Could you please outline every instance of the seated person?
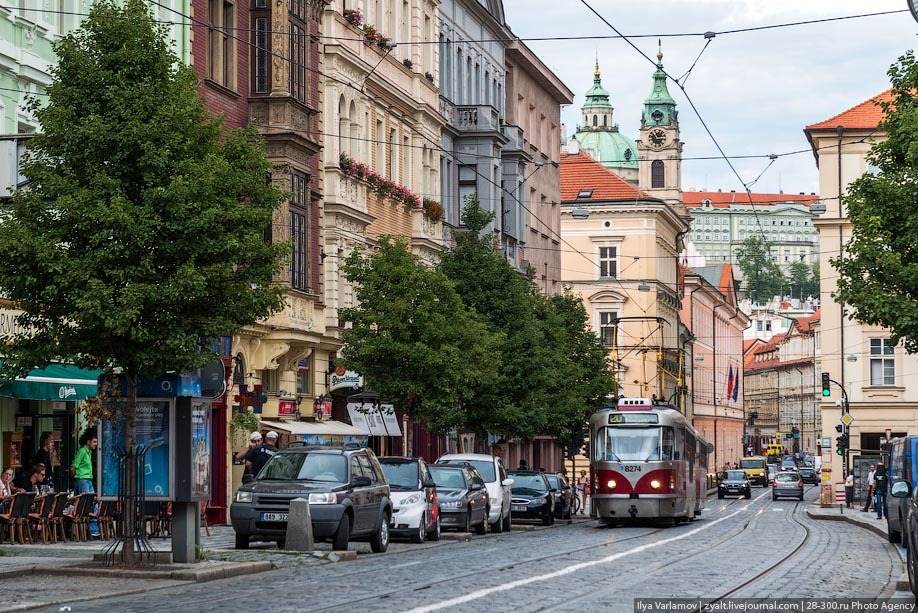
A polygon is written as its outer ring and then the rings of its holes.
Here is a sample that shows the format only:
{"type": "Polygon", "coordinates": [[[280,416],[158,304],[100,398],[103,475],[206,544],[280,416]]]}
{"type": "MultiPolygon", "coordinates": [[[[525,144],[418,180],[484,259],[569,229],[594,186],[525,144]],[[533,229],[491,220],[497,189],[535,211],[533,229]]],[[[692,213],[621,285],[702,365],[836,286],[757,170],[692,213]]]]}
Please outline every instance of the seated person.
{"type": "Polygon", "coordinates": [[[36,464],[26,473],[21,474],[13,483],[18,488],[27,492],[32,492],[37,490],[37,486],[43,482],[46,472],[45,468],[43,464],[36,464]]]}

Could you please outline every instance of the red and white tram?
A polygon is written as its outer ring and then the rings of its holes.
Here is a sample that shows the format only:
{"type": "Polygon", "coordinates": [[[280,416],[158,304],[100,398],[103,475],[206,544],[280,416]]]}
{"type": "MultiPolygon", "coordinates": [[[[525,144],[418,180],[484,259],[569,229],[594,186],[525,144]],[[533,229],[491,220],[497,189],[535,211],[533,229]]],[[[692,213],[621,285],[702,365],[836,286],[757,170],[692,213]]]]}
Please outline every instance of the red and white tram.
{"type": "Polygon", "coordinates": [[[701,513],[705,503],[707,460],[710,447],[682,413],[670,406],[656,405],[648,398],[619,398],[617,404],[597,411],[590,418],[592,500],[592,514],[608,525],[642,521],[657,521],[668,525],[690,520],[701,513]]]}

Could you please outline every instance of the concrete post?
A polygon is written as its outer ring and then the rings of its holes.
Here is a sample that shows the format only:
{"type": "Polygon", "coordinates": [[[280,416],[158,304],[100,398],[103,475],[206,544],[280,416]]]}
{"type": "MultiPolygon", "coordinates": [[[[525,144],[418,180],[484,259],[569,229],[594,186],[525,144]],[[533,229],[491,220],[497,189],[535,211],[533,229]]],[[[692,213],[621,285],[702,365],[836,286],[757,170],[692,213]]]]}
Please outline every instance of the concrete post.
{"type": "Polygon", "coordinates": [[[172,549],[173,561],[179,563],[192,563],[196,561],[195,550],[195,536],[196,524],[199,520],[197,509],[198,502],[181,502],[175,501],[173,505],[172,529],[172,549]]]}
{"type": "Polygon", "coordinates": [[[314,541],[310,509],[308,500],[303,498],[295,498],[290,504],[287,524],[286,541],[285,549],[292,551],[314,551],[314,541]]]}

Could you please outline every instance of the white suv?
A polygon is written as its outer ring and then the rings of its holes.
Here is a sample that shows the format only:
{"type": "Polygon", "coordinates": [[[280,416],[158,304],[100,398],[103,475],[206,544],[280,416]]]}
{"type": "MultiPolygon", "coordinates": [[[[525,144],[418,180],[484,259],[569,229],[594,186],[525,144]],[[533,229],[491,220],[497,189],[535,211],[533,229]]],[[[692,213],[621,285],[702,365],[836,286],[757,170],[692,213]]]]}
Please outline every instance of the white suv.
{"type": "Polygon", "coordinates": [[[484,479],[488,495],[491,501],[488,521],[492,532],[498,533],[511,530],[511,517],[510,513],[511,487],[514,482],[513,478],[509,478],[500,458],[496,456],[483,454],[463,453],[465,454],[447,454],[442,456],[437,460],[436,464],[468,464],[475,467],[484,479]]]}

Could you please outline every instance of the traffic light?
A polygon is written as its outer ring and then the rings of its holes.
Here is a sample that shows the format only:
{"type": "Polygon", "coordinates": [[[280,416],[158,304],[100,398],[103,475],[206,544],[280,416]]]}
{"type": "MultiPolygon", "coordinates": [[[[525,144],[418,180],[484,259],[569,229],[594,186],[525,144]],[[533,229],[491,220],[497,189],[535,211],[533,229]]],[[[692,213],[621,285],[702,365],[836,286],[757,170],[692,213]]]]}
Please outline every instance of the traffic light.
{"type": "Polygon", "coordinates": [[[822,372],[822,394],[825,398],[831,395],[830,384],[830,377],[828,372],[822,372]]]}
{"type": "Polygon", "coordinates": [[[835,427],[836,432],[841,433],[844,431],[844,428],[842,424],[836,424],[835,427]]]}
{"type": "Polygon", "coordinates": [[[844,456],[845,452],[848,447],[848,436],[850,436],[846,433],[836,437],[837,447],[836,454],[840,456],[844,456]]]}

